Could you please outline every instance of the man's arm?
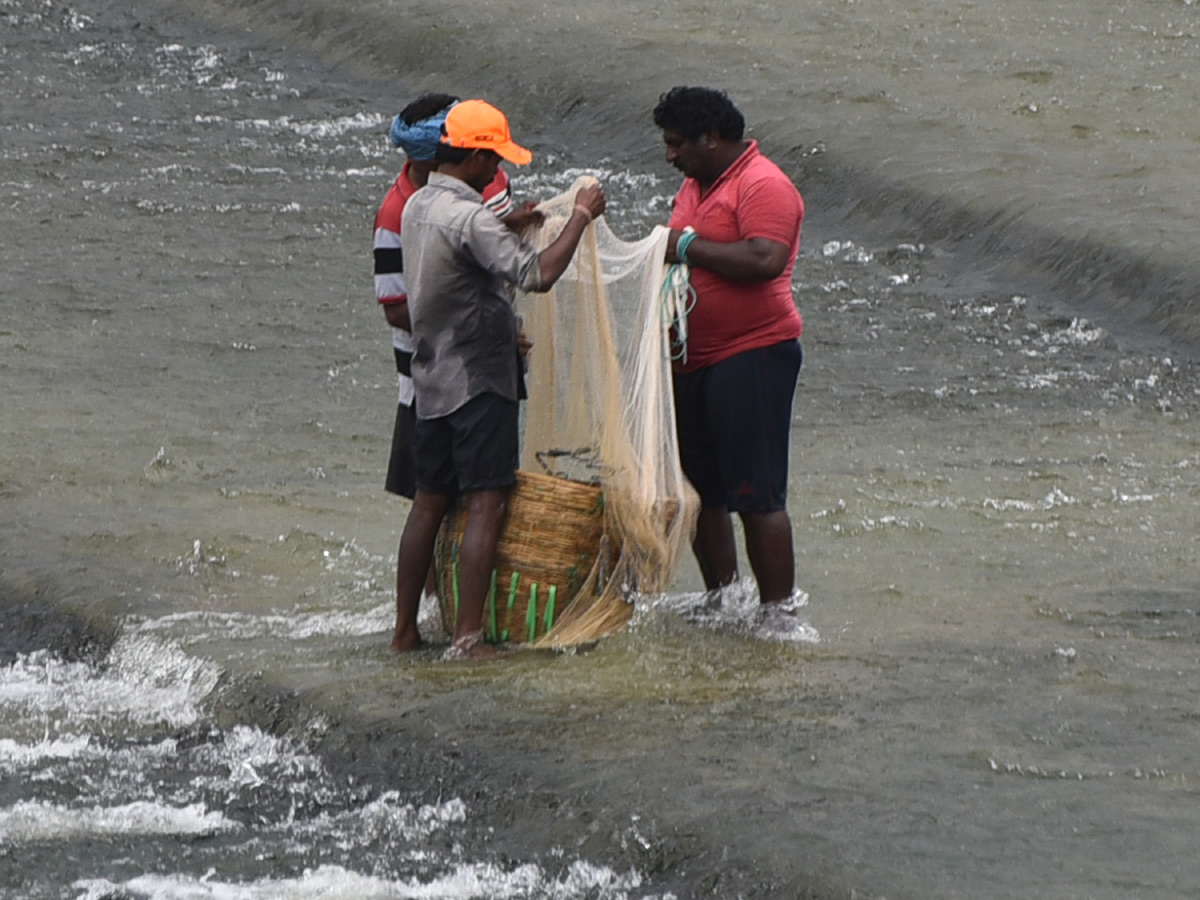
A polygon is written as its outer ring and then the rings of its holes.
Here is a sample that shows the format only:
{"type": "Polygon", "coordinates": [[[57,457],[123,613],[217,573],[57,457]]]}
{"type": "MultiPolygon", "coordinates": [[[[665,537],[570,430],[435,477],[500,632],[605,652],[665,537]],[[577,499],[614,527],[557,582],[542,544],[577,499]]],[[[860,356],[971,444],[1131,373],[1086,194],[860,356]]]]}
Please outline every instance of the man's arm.
{"type": "Polygon", "coordinates": [[[541,282],[540,291],[548,291],[565,271],[573,256],[584,231],[594,218],[602,214],[606,206],[606,198],[600,185],[592,185],[580,189],[575,196],[575,208],[559,236],[538,255],[541,282]]]}
{"type": "Polygon", "coordinates": [[[411,332],[412,328],[410,316],[407,302],[396,302],[392,303],[382,304],[383,311],[388,322],[391,326],[411,332]]]}
{"type": "MultiPolygon", "coordinates": [[[[687,249],[688,263],[696,267],[701,268],[734,282],[757,282],[768,281],[777,277],[786,269],[790,256],[790,247],[774,240],[758,237],[726,243],[698,238],[693,239],[687,249]]],[[[666,255],[667,263],[680,263],[676,248],[682,230],[672,229],[666,255]]]]}

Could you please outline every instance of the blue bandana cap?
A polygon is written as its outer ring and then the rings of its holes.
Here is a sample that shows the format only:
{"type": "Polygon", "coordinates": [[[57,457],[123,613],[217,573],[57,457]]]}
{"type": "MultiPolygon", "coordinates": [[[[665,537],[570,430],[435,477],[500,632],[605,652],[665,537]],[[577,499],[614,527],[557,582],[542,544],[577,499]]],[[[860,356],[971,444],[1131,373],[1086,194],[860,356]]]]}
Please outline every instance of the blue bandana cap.
{"type": "Polygon", "coordinates": [[[437,147],[440,142],[442,126],[450,107],[408,126],[398,115],[393,119],[390,131],[391,144],[403,151],[410,160],[419,161],[430,161],[435,159],[437,147]]]}

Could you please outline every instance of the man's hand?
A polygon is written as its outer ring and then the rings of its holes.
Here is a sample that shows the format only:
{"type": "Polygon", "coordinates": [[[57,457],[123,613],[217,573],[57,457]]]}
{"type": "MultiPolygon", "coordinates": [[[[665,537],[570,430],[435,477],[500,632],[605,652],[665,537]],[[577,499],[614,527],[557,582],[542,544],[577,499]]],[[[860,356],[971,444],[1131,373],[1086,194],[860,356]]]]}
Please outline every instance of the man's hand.
{"type": "Polygon", "coordinates": [[[509,228],[519,234],[531,226],[541,225],[544,220],[544,215],[536,210],[537,203],[533,200],[522,204],[500,220],[509,228]]]}
{"type": "Polygon", "coordinates": [[[603,189],[598,183],[581,189],[576,193],[574,202],[576,206],[582,207],[587,210],[593,220],[604,213],[606,206],[606,199],[603,189]]]}
{"type": "Polygon", "coordinates": [[[571,260],[587,227],[597,216],[602,215],[606,207],[606,200],[603,190],[597,183],[580,189],[574,197],[574,206],[561,232],[538,256],[540,280],[539,291],[548,292],[565,271],[571,260]]]}
{"type": "Polygon", "coordinates": [[[678,240],[683,233],[683,229],[670,229],[665,255],[665,261],[669,264],[677,264],[682,262],[678,256],[677,250],[678,240]]]}

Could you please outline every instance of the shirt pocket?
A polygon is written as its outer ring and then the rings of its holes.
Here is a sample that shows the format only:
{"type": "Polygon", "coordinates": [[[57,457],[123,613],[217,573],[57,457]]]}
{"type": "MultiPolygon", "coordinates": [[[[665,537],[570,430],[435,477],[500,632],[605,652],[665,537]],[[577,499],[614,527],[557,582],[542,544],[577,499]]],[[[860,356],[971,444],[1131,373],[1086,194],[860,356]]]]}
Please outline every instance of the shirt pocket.
{"type": "Polygon", "coordinates": [[[736,197],[727,192],[723,192],[711,198],[698,210],[698,223],[695,229],[706,239],[722,242],[732,242],[740,239],[741,235],[738,224],[736,197]]]}

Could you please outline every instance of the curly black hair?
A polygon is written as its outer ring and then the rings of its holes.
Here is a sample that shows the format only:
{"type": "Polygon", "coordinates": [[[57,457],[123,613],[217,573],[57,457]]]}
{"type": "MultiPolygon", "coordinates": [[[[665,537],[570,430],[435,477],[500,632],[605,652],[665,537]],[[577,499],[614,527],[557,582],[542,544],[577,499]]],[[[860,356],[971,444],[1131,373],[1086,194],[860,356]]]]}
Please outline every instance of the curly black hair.
{"type": "Polygon", "coordinates": [[[676,131],[688,140],[694,140],[703,135],[715,132],[723,139],[733,141],[742,140],[745,128],[745,118],[723,91],[704,87],[675,86],[661,96],[653,112],[654,123],[661,129],[676,131]]]}
{"type": "Polygon", "coordinates": [[[456,96],[443,93],[426,93],[410,103],[399,113],[399,117],[405,124],[410,126],[422,120],[430,117],[457,102],[460,98],[456,96]]]}

